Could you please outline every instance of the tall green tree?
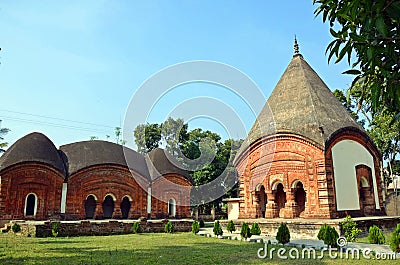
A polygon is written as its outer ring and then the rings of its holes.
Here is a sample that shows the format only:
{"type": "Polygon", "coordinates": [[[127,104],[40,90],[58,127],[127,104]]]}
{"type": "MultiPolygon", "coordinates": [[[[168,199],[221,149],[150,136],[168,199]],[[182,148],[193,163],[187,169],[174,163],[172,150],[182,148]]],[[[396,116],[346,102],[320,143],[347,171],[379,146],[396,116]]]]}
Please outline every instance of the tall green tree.
{"type": "MultiPolygon", "coordinates": [[[[221,143],[221,136],[216,133],[198,128],[188,131],[188,125],[181,119],[176,119],[168,118],[163,124],[142,124],[137,126],[134,131],[135,141],[139,153],[146,153],[159,146],[163,142],[167,150],[187,167],[194,181],[195,186],[203,185],[212,181],[221,176],[221,185],[226,192],[225,197],[237,196],[238,185],[235,185],[237,178],[237,174],[233,164],[233,160],[243,140],[228,139],[221,143]]],[[[213,206],[218,206],[222,199],[219,199],[205,206],[208,209],[213,206]]]]}
{"type": "Polygon", "coordinates": [[[396,118],[400,117],[400,39],[400,2],[391,0],[313,0],[313,4],[317,6],[315,12],[316,16],[321,15],[323,22],[328,22],[330,26],[330,32],[334,39],[327,47],[328,61],[335,57],[335,62],[338,62],[347,57],[348,62],[352,68],[344,73],[354,74],[355,78],[352,84],[353,87],[357,85],[360,92],[359,99],[360,106],[366,101],[369,101],[375,113],[379,112],[383,109],[396,113],[396,118]]]}
{"type": "Polygon", "coordinates": [[[184,123],[184,120],[179,118],[176,120],[170,117],[168,119],[161,124],[161,134],[162,140],[165,145],[166,150],[175,156],[179,154],[179,150],[181,146],[182,142],[184,142],[187,138],[187,133],[188,125],[184,123]]]}
{"type": "Polygon", "coordinates": [[[147,153],[156,148],[160,146],[161,140],[161,127],[159,124],[153,123],[155,124],[141,124],[136,127],[134,131],[134,134],[135,142],[137,146],[137,150],[138,152],[143,154],[147,153]]]}

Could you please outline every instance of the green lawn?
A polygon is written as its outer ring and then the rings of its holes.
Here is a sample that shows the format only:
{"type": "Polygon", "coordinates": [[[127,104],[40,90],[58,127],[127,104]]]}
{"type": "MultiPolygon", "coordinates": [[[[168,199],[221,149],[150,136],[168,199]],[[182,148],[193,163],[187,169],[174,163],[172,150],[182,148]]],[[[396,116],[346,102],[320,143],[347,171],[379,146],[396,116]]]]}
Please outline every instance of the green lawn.
{"type": "Polygon", "coordinates": [[[334,260],[327,257],[321,260],[281,260],[277,258],[273,260],[257,258],[257,250],[264,244],[252,243],[196,236],[190,233],[160,234],[137,234],[113,236],[54,238],[34,238],[11,234],[0,234],[0,264],[80,264],[229,264],[233,265],[239,264],[336,264],[345,262],[349,264],[398,264],[398,261],[380,261],[363,259],[359,260],[334,260]]]}
{"type": "MultiPolygon", "coordinates": [[[[392,235],[393,231],[391,232],[384,232],[383,234],[385,238],[386,242],[385,240],[385,245],[390,245],[390,239],[392,235]]],[[[356,240],[356,242],[367,243],[369,243],[368,238],[368,236],[360,238],[358,238],[356,240]]]]}

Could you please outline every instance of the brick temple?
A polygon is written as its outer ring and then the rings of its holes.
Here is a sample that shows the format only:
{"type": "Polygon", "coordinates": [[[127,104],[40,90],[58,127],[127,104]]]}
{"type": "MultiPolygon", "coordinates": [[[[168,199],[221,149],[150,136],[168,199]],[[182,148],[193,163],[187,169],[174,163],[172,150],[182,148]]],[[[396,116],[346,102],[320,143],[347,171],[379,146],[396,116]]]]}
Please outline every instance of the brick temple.
{"type": "Polygon", "coordinates": [[[231,210],[235,203],[238,210],[238,218],[321,218],[325,219],[342,217],[347,214],[354,216],[363,216],[384,215],[380,175],[380,156],[376,147],[365,131],[351,116],[299,52],[297,42],[295,40],[295,54],[266,103],[246,139],[247,146],[241,149],[235,159],[235,164],[240,176],[239,200],[231,199],[231,210]]]}
{"type": "Polygon", "coordinates": [[[73,220],[86,219],[109,219],[113,218],[122,219],[145,217],[154,218],[183,218],[190,217],[190,190],[192,186],[192,180],[187,172],[176,166],[178,162],[173,157],[163,150],[158,148],[144,156],[126,147],[113,143],[99,140],[78,142],[65,145],[57,149],[51,140],[41,133],[30,133],[17,141],[0,157],[0,220],[36,220],[59,219],[73,220]]]}

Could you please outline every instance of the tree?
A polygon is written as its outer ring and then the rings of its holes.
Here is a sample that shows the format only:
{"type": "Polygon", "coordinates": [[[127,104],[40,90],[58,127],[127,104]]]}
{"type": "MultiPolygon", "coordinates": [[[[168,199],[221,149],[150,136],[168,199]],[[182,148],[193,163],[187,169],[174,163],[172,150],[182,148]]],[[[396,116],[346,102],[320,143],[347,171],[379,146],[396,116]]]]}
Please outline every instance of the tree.
{"type": "Polygon", "coordinates": [[[391,0],[351,0],[347,1],[337,0],[313,0],[313,4],[318,6],[315,11],[316,16],[321,15],[323,22],[329,22],[330,28],[330,32],[334,39],[327,47],[328,61],[334,56],[339,63],[346,55],[349,64],[351,65],[353,53],[356,57],[351,66],[352,69],[345,72],[347,74],[354,74],[355,78],[352,84],[353,87],[357,85],[360,92],[359,103],[370,102],[373,110],[378,113],[383,107],[394,113],[400,118],[400,90],[398,89],[400,80],[400,67],[398,58],[400,58],[400,36],[399,32],[400,24],[400,2],[391,0]]]}
{"type": "Polygon", "coordinates": [[[342,104],[350,114],[356,122],[357,121],[363,128],[365,124],[365,120],[364,119],[360,119],[360,117],[355,109],[355,106],[353,102],[352,101],[354,98],[354,96],[350,95],[348,99],[342,90],[337,89],[333,91],[333,93],[335,96],[342,104]]]}
{"type": "Polygon", "coordinates": [[[283,245],[290,242],[290,232],[286,224],[284,223],[283,223],[279,226],[278,231],[276,237],[277,241],[283,245]]]}
{"type": "Polygon", "coordinates": [[[232,232],[236,231],[235,225],[234,224],[232,220],[230,220],[227,224],[227,228],[226,228],[228,232],[232,233],[232,232]]]}
{"type": "MultiPolygon", "coordinates": [[[[237,184],[238,176],[233,164],[233,160],[237,151],[241,147],[242,140],[228,139],[221,143],[221,136],[216,133],[198,128],[188,131],[188,125],[184,123],[183,119],[174,119],[169,117],[163,124],[140,124],[134,129],[135,142],[138,148],[137,151],[141,153],[146,153],[157,147],[163,142],[167,151],[169,151],[177,160],[182,162],[183,166],[187,168],[194,182],[195,186],[203,185],[221,177],[221,187],[216,187],[210,188],[204,196],[215,193],[212,189],[217,189],[222,188],[225,192],[225,197],[237,196],[238,185],[237,184]]],[[[219,207],[222,197],[208,204],[199,206],[202,212],[208,211],[212,207],[219,207]]]]}
{"type": "Polygon", "coordinates": [[[240,233],[241,237],[246,240],[246,239],[251,237],[252,233],[251,235],[250,229],[247,223],[243,221],[240,233]]]}
{"type": "Polygon", "coordinates": [[[213,229],[213,233],[217,236],[221,236],[223,235],[223,231],[221,226],[219,222],[220,221],[215,221],[213,229]]]}
{"type": "Polygon", "coordinates": [[[137,146],[137,151],[142,154],[143,154],[147,153],[156,148],[159,147],[161,140],[161,126],[155,123],[153,124],[141,124],[136,127],[134,131],[134,134],[135,142],[137,146]]]}
{"type": "MultiPolygon", "coordinates": [[[[6,142],[4,142],[4,136],[11,130],[7,128],[0,128],[0,154],[6,151],[5,150],[5,149],[8,145],[8,143],[6,142]]],[[[0,126],[1,124],[1,119],[0,121],[0,126]]]]}
{"type": "Polygon", "coordinates": [[[168,119],[161,124],[161,135],[166,147],[166,150],[172,154],[172,155],[176,156],[179,154],[179,150],[182,143],[186,140],[187,136],[187,133],[188,125],[184,123],[184,120],[179,118],[175,120],[173,118],[169,117],[168,119]]]}

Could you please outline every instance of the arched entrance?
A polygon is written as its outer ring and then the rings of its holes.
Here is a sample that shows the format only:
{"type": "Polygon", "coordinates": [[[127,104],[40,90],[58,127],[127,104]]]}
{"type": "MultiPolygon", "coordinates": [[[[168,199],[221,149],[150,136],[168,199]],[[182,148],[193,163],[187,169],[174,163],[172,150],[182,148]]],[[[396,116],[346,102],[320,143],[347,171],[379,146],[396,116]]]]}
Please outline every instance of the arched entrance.
{"type": "Polygon", "coordinates": [[[284,188],[282,183],[278,183],[276,187],[275,198],[275,200],[279,214],[279,216],[281,216],[280,214],[281,208],[282,210],[285,206],[286,200],[286,193],[284,192],[284,188]]]}
{"type": "Polygon", "coordinates": [[[103,214],[104,218],[108,219],[112,218],[112,217],[114,210],[114,200],[112,196],[111,195],[107,195],[104,200],[102,205],[103,209],[103,214]]]}
{"type": "Polygon", "coordinates": [[[31,193],[32,194],[28,194],[25,201],[25,216],[34,216],[36,215],[37,203],[37,198],[35,194],[31,193]]]}
{"type": "Polygon", "coordinates": [[[129,216],[129,212],[131,207],[131,203],[129,198],[126,196],[125,196],[122,201],[120,205],[121,213],[122,213],[122,217],[123,219],[127,219],[129,216]]]}
{"type": "Polygon", "coordinates": [[[87,219],[93,219],[95,214],[96,206],[96,199],[94,195],[89,195],[85,201],[85,214],[87,219]]]}
{"type": "Polygon", "coordinates": [[[171,198],[168,202],[168,212],[169,216],[175,217],[176,213],[176,204],[175,199],[171,198]]]}
{"type": "Polygon", "coordinates": [[[301,216],[305,209],[306,195],[306,193],[304,189],[303,184],[302,182],[298,181],[295,187],[295,202],[297,203],[298,207],[298,216],[301,216]]]}
{"type": "Polygon", "coordinates": [[[372,176],[371,170],[368,166],[364,165],[360,165],[356,166],[356,173],[357,181],[359,188],[360,211],[362,215],[372,215],[374,214],[375,202],[373,189],[371,188],[372,176]]]}
{"type": "Polygon", "coordinates": [[[267,197],[264,186],[262,185],[257,185],[256,190],[256,196],[258,205],[256,206],[258,207],[257,211],[256,218],[265,218],[266,207],[267,201],[267,197]]]}

